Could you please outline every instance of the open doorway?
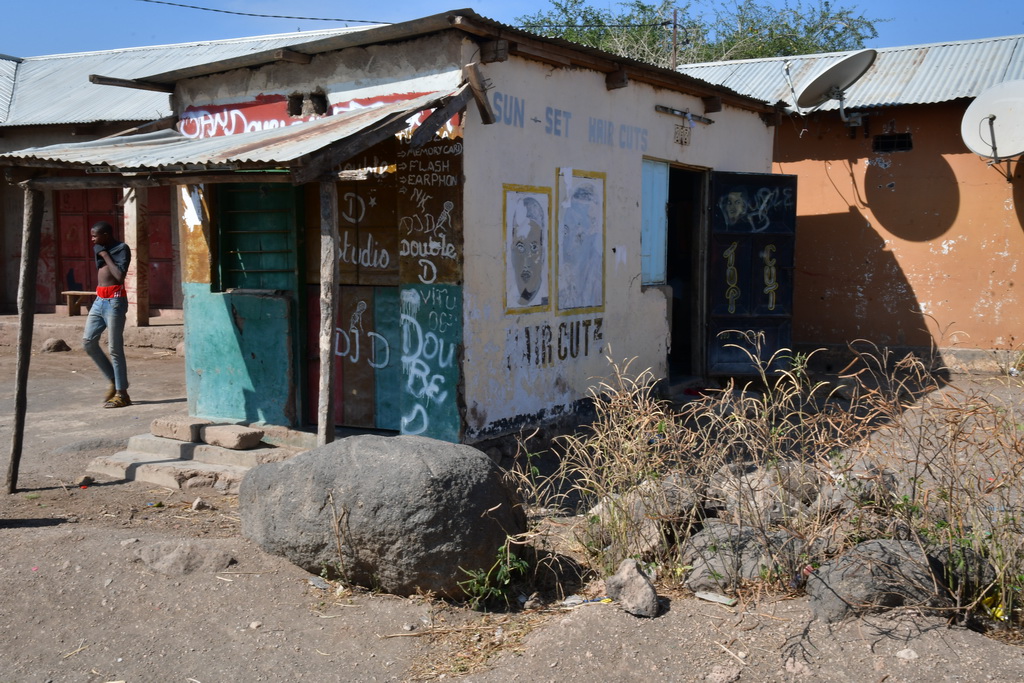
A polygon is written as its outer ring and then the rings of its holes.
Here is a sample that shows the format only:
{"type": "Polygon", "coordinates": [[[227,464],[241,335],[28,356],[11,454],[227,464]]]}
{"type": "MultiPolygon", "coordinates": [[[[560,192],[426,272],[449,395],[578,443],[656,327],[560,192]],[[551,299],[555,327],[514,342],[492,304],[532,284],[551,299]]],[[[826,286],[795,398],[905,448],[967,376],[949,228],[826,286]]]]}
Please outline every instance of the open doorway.
{"type": "Polygon", "coordinates": [[[671,289],[670,347],[668,357],[669,376],[673,382],[690,378],[699,378],[704,374],[703,349],[705,308],[701,303],[705,301],[703,256],[706,232],[702,228],[706,221],[706,172],[670,166],[668,177],[668,197],[666,205],[667,226],[666,235],[666,283],[671,289]]]}

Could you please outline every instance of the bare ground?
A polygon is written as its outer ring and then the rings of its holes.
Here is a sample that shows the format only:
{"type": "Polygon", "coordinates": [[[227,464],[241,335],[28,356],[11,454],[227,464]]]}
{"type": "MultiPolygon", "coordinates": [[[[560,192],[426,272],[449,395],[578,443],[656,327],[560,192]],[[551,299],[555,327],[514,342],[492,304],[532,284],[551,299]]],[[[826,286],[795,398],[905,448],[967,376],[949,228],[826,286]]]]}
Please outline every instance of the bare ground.
{"type": "MultiPolygon", "coordinates": [[[[207,491],[185,493],[128,482],[98,482],[83,489],[74,485],[93,456],[118,450],[129,436],[146,432],[154,416],[186,413],[182,360],[165,351],[129,349],[134,407],[117,410],[102,409],[103,382],[81,351],[33,355],[26,439],[17,494],[0,496],[0,681],[363,681],[448,679],[459,676],[472,681],[707,681],[1019,681],[1024,670],[1024,649],[909,611],[887,613],[829,627],[812,620],[806,597],[780,597],[751,600],[730,608],[680,595],[665,596],[662,616],[641,620],[605,603],[504,614],[484,614],[420,598],[407,599],[313,586],[310,574],[263,552],[240,536],[236,499],[207,491]],[[188,542],[229,552],[237,561],[224,571],[164,574],[135,559],[138,549],[161,542],[188,542]],[[190,506],[198,494],[214,508],[194,511],[190,506]]],[[[0,444],[8,454],[13,426],[15,359],[12,347],[0,347],[0,444]]]]}

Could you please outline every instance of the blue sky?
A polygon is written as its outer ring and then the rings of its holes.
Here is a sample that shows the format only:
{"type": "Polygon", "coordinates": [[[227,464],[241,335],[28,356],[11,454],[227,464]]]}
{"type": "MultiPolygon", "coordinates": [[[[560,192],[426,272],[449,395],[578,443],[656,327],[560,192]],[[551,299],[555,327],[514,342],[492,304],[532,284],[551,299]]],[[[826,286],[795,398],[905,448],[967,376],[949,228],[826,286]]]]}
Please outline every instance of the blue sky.
{"type": "MultiPolygon", "coordinates": [[[[245,17],[136,0],[4,0],[0,14],[0,53],[22,57],[40,55],[226,38],[343,26],[336,22],[245,17]]],[[[870,48],[1024,34],[1024,0],[833,0],[833,6],[852,7],[878,22],[879,38],[867,44],[870,48]]],[[[172,0],[181,4],[254,13],[391,22],[404,21],[468,5],[480,14],[513,25],[517,17],[550,8],[548,0],[481,0],[471,3],[399,0],[353,3],[336,0],[172,0]]],[[[591,0],[590,5],[605,7],[618,6],[606,0],[591,0]]],[[[713,6],[712,0],[694,0],[693,7],[713,6]]],[[[768,0],[781,7],[784,0],[768,0]]]]}

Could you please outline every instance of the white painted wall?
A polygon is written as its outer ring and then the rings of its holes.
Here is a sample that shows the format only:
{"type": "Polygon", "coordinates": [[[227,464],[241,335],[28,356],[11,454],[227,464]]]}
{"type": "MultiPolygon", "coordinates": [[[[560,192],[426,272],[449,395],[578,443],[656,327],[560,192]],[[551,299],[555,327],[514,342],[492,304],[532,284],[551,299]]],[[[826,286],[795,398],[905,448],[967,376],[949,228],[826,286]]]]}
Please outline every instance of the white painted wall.
{"type": "Polygon", "coordinates": [[[209,107],[249,101],[255,96],[285,95],[308,92],[318,87],[327,93],[330,104],[335,105],[357,99],[406,92],[408,87],[425,93],[457,86],[461,79],[461,41],[453,34],[441,34],[391,45],[377,45],[315,55],[309,65],[281,62],[258,69],[238,69],[223,73],[182,82],[173,97],[174,110],[179,112],[191,106],[209,107]]]}
{"type": "MultiPolygon", "coordinates": [[[[625,88],[607,91],[603,74],[580,69],[560,69],[514,57],[481,67],[494,88],[488,93],[501,121],[485,127],[474,107],[470,107],[465,128],[465,254],[464,375],[468,438],[515,425],[518,416],[553,416],[586,394],[597,378],[609,376],[607,355],[616,361],[636,357],[633,369],[651,368],[664,377],[669,333],[666,296],[657,288],[640,288],[641,160],[647,157],[709,170],[770,172],[773,133],[755,113],[728,107],[711,115],[713,125],[694,124],[689,147],[674,142],[676,127],[685,120],[655,111],[656,104],[703,114],[702,100],[634,82],[625,88]],[[555,273],[549,267],[552,295],[544,309],[509,313],[506,308],[506,244],[503,236],[504,184],[551,188],[551,225],[558,226],[557,202],[568,197],[556,179],[559,167],[605,174],[604,307],[592,312],[563,314],[554,300],[555,273]],[[565,342],[577,328],[588,336],[573,359],[565,342]],[[547,357],[535,347],[537,336],[552,349],[547,357]],[[531,352],[527,360],[526,336],[529,332],[531,352]]],[[[552,244],[548,262],[552,265],[558,244],[552,244]]]]}
{"type": "MultiPolygon", "coordinates": [[[[652,368],[658,376],[664,376],[669,331],[665,293],[657,288],[642,289],[640,284],[641,160],[646,157],[706,170],[770,172],[773,131],[754,113],[730,107],[713,114],[713,125],[695,124],[687,147],[674,142],[676,127],[686,120],[654,111],[656,104],[703,114],[701,99],[637,83],[609,92],[603,74],[582,69],[562,69],[512,56],[507,62],[481,65],[499,122],[485,127],[474,104],[466,109],[463,206],[464,254],[464,354],[462,367],[467,441],[515,427],[521,419],[553,417],[589,394],[587,389],[610,370],[606,354],[617,360],[635,357],[634,369],[652,368]],[[604,238],[598,248],[603,257],[603,304],[569,313],[558,308],[555,241],[549,238],[559,221],[558,200],[567,200],[573,188],[558,180],[559,169],[604,175],[604,238]],[[549,208],[547,251],[549,293],[545,304],[509,312],[506,301],[507,276],[504,197],[508,191],[547,187],[549,208]]],[[[179,87],[174,108],[250,102],[258,95],[286,95],[319,87],[328,93],[331,104],[408,90],[438,90],[459,85],[462,65],[480,59],[477,43],[452,33],[391,45],[317,56],[309,66],[284,63],[253,71],[243,70],[193,80],[179,87]]]]}

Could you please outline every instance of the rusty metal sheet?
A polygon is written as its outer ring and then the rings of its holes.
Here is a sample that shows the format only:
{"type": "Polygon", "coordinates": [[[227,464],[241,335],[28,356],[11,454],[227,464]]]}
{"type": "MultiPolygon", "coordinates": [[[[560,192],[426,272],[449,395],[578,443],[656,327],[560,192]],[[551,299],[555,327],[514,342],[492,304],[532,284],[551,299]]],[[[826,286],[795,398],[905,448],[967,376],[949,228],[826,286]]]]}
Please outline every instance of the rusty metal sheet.
{"type": "Polygon", "coordinates": [[[176,131],[167,130],[120,138],[25,149],[0,155],[0,163],[78,168],[98,168],[115,172],[148,171],[259,169],[287,168],[300,157],[317,152],[338,141],[354,137],[388,117],[404,113],[410,115],[429,108],[448,93],[434,92],[411,99],[371,108],[342,113],[292,126],[211,138],[191,139],[176,131]]]}

